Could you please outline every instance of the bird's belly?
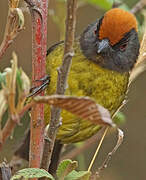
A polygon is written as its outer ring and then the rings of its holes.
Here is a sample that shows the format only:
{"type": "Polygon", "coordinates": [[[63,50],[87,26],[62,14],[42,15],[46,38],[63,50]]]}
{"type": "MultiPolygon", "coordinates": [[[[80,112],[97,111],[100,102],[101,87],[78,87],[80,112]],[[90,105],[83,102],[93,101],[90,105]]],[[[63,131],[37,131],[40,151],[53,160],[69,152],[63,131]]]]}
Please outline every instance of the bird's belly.
{"type": "MultiPolygon", "coordinates": [[[[127,89],[128,83],[128,73],[122,74],[108,70],[106,70],[93,63],[88,60],[76,57],[72,59],[72,64],[68,79],[68,87],[66,90],[66,95],[81,96],[88,96],[95,100],[98,103],[106,108],[110,111],[111,115],[117,110],[122,103],[125,97],[127,89]]],[[[82,141],[90,137],[98,131],[101,127],[83,119],[81,119],[70,113],[64,110],[63,110],[61,114],[62,118],[62,124],[59,128],[58,134],[57,135],[57,139],[60,139],[64,143],[70,143],[82,141]]],[[[56,68],[60,65],[53,61],[48,65],[50,66],[51,82],[47,90],[46,94],[51,94],[55,93],[56,87],[57,73],[56,68]]],[[[49,106],[45,106],[45,119],[50,119],[50,110],[49,106]]]]}

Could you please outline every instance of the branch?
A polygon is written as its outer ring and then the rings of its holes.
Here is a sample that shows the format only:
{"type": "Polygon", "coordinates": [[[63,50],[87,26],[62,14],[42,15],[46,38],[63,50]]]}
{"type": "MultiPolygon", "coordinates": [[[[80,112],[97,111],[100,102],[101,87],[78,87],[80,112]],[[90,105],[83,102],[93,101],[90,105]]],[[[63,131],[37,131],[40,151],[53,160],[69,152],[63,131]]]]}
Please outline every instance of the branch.
{"type": "Polygon", "coordinates": [[[146,1],[145,0],[141,0],[131,9],[131,13],[135,14],[140,11],[140,10],[144,8],[145,5],[146,7],[146,1]]]}
{"type": "MultiPolygon", "coordinates": [[[[45,71],[46,53],[47,33],[47,24],[48,4],[48,0],[42,0],[44,1],[37,0],[31,1],[33,0],[28,0],[25,2],[29,3],[31,15],[32,17],[32,77],[33,87],[35,81],[45,76],[45,71]]],[[[31,120],[30,129],[31,133],[30,138],[30,147],[29,166],[33,168],[37,167],[38,168],[40,167],[40,163],[43,149],[44,139],[44,107],[43,103],[38,105],[34,106],[31,111],[31,120]]],[[[43,92],[40,94],[43,95],[43,92]]]]}
{"type": "MultiPolygon", "coordinates": [[[[62,65],[58,70],[58,75],[57,88],[56,93],[59,94],[64,94],[65,92],[67,81],[67,77],[70,69],[71,63],[72,58],[74,54],[73,52],[74,34],[75,32],[76,16],[77,0],[68,0],[67,3],[67,12],[66,27],[65,44],[64,51],[64,55],[62,65]]],[[[42,161],[41,168],[48,170],[50,163],[52,153],[58,127],[59,123],[59,119],[61,111],[60,109],[56,108],[52,108],[51,113],[51,117],[50,124],[48,132],[48,137],[49,141],[47,140],[45,140],[44,150],[43,155],[42,161]]]]}
{"type": "Polygon", "coordinates": [[[17,36],[18,35],[20,31],[24,29],[24,17],[21,9],[18,8],[18,5],[19,1],[17,0],[15,1],[11,1],[11,3],[9,3],[9,8],[7,20],[4,36],[3,40],[0,46],[0,59],[3,56],[6,50],[17,36]]]}
{"type": "Polygon", "coordinates": [[[0,179],[5,180],[9,180],[11,177],[11,168],[4,162],[0,164],[0,179]]]}
{"type": "Polygon", "coordinates": [[[98,168],[98,172],[97,170],[95,177],[96,175],[96,179],[101,177],[99,176],[102,170],[105,170],[103,169],[107,168],[107,166],[113,155],[118,149],[122,143],[123,142],[124,134],[122,130],[118,129],[117,128],[118,132],[118,139],[116,144],[112,150],[113,151],[109,152],[107,156],[106,157],[106,158],[102,164],[101,167],[98,168]]]}
{"type": "MultiPolygon", "coordinates": [[[[129,81],[130,83],[134,80],[143,72],[146,70],[146,23],[145,26],[145,30],[142,41],[140,47],[140,53],[136,64],[132,70],[130,74],[130,78],[129,81]]],[[[144,13],[144,18],[146,21],[146,13],[144,13]]]]}

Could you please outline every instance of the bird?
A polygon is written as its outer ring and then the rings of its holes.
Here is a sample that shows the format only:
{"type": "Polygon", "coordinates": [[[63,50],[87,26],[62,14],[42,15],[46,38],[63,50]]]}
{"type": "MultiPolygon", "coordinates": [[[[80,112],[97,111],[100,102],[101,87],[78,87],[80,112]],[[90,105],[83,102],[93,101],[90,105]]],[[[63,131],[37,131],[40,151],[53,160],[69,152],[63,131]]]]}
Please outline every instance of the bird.
{"type": "MultiPolygon", "coordinates": [[[[136,63],[139,52],[140,45],[138,37],[138,30],[136,18],[132,13],[119,8],[113,8],[105,13],[102,17],[86,27],[79,37],[76,38],[74,44],[74,50],[75,54],[72,59],[72,63],[68,77],[67,87],[65,95],[76,96],[78,97],[87,96],[105,108],[110,112],[111,118],[117,112],[127,97],[127,92],[129,88],[129,80],[130,74],[136,63]]],[[[80,118],[62,109],[61,115],[62,119],[62,124],[59,126],[53,151],[51,164],[48,171],[54,174],[57,168],[58,163],[61,150],[64,144],[74,143],[86,140],[98,132],[102,127],[102,126],[80,118]]],[[[60,41],[48,49],[46,60],[46,71],[48,75],[47,83],[43,79],[43,83],[48,84],[49,84],[45,90],[45,95],[50,95],[55,94],[58,74],[57,69],[62,63],[64,48],[64,41],[60,41]]],[[[29,132],[24,140],[14,153],[15,155],[28,160],[29,152],[29,132]]],[[[46,125],[49,124],[51,111],[50,106],[45,104],[44,117],[46,125]]],[[[30,96],[37,92],[37,87],[33,92],[30,96]]],[[[38,87],[39,91],[42,89],[38,87]]]]}
{"type": "MultiPolygon", "coordinates": [[[[119,8],[113,8],[105,13],[100,19],[87,26],[81,35],[75,39],[74,46],[73,45],[75,54],[72,59],[72,63],[68,78],[68,86],[64,95],[78,96],[76,97],[87,96],[95,100],[95,102],[107,109],[110,113],[111,117],[115,114],[126,98],[129,82],[130,73],[136,63],[139,52],[140,43],[139,45],[137,22],[135,16],[129,12],[119,8]]],[[[86,140],[98,132],[102,126],[80,118],[62,109],[61,115],[62,119],[62,123],[58,130],[56,138],[58,140],[63,144],[74,143],[86,140]]],[[[48,48],[46,62],[46,71],[50,78],[50,82],[45,91],[45,95],[50,95],[55,94],[58,74],[56,69],[61,65],[64,51],[64,42],[62,41],[48,48]]],[[[46,123],[49,123],[51,110],[49,105],[45,105],[44,118],[46,123]]]]}

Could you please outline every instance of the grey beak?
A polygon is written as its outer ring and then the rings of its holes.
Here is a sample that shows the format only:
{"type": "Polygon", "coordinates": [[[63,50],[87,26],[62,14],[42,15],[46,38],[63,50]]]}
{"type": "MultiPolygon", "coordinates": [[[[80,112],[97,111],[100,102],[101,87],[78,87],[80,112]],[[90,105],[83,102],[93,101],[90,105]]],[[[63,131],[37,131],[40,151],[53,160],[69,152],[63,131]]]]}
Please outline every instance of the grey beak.
{"type": "Polygon", "coordinates": [[[109,47],[109,43],[108,39],[105,39],[101,40],[98,44],[98,48],[97,52],[98,54],[101,53],[101,52],[109,47]]]}

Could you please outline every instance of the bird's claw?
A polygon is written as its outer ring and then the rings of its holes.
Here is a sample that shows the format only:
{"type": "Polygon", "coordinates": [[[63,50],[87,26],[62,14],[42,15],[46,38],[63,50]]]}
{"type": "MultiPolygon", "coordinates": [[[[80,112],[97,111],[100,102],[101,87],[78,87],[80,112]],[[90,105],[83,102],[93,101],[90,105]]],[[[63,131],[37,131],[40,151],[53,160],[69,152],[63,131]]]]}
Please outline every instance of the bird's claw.
{"type": "Polygon", "coordinates": [[[36,82],[40,82],[43,84],[36,86],[35,86],[30,89],[30,94],[26,97],[31,97],[40,93],[49,85],[50,81],[50,76],[48,75],[47,75],[42,78],[34,81],[36,82]]]}

